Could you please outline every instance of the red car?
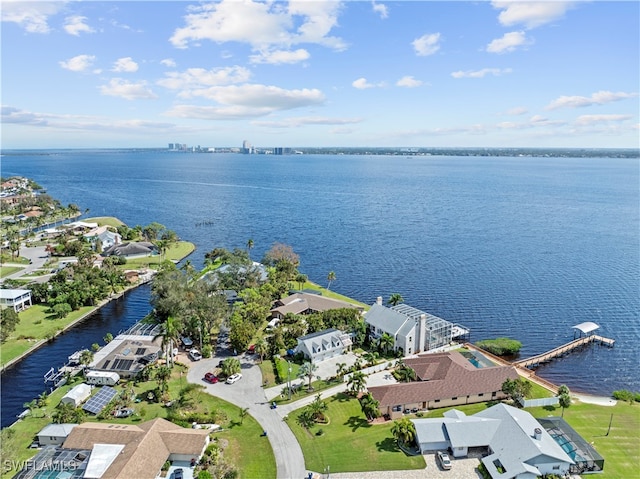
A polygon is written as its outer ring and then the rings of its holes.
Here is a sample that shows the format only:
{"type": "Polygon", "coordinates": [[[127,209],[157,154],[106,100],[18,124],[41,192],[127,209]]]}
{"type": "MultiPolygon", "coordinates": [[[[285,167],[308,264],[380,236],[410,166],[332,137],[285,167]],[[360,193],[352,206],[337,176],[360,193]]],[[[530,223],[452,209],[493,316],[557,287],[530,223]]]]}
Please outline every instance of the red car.
{"type": "Polygon", "coordinates": [[[219,378],[214,374],[210,372],[206,373],[203,379],[208,382],[212,384],[217,383],[219,380],[219,378]]]}

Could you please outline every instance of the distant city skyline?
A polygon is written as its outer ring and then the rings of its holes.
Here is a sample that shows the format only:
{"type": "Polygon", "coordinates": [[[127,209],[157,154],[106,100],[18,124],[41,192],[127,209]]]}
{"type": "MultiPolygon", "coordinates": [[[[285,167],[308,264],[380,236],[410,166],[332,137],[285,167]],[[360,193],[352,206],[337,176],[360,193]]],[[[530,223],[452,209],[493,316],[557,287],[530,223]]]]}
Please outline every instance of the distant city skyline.
{"type": "Polygon", "coordinates": [[[206,147],[242,145],[245,140],[256,147],[442,147],[639,148],[640,87],[640,3],[632,1],[402,1],[280,1],[266,2],[227,0],[212,2],[178,1],[140,1],[42,2],[0,0],[2,27],[2,148],[89,148],[164,147],[177,138],[184,144],[206,147]]]}

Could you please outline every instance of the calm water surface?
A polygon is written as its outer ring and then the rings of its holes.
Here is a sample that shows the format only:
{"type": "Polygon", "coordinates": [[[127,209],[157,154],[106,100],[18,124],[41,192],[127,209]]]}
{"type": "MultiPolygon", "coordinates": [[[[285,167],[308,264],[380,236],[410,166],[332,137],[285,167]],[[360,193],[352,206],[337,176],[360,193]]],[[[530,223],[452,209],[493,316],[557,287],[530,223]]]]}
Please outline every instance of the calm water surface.
{"type": "MultiPolygon", "coordinates": [[[[565,383],[573,390],[607,395],[618,388],[640,390],[638,345],[640,334],[639,168],[637,159],[330,156],[321,155],[259,156],[224,154],[190,154],[142,151],[73,151],[2,156],[2,176],[19,175],[33,178],[64,204],[73,203],[90,210],[88,216],[116,216],[131,226],[158,221],[198,246],[190,261],[201,267],[205,253],[216,247],[243,248],[250,237],[255,241],[252,257],[259,258],[275,241],[292,245],[301,258],[300,270],[324,286],[328,271],[335,271],[337,278],[331,289],[370,304],[378,297],[400,292],[406,303],[471,328],[473,341],[499,336],[515,337],[523,342],[522,357],[536,354],[573,339],[572,326],[587,320],[599,323],[601,335],[617,339],[614,349],[591,347],[538,369],[538,375],[557,383],[565,383]]],[[[3,374],[3,401],[7,380],[3,374]]],[[[141,307],[140,318],[148,311],[141,307]]]]}

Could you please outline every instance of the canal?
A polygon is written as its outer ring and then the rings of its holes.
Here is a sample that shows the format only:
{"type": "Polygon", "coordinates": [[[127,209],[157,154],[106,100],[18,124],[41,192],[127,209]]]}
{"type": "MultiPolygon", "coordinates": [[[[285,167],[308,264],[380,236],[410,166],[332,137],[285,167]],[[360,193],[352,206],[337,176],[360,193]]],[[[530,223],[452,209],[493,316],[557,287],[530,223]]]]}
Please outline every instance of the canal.
{"type": "Polygon", "coordinates": [[[108,332],[115,336],[128,328],[148,314],[151,309],[149,302],[151,284],[145,284],[129,291],[123,296],[108,303],[83,321],[32,353],[1,374],[1,427],[9,426],[24,409],[24,404],[39,396],[44,390],[49,390],[44,381],[44,376],[52,367],[57,369],[65,364],[69,355],[80,349],[90,349],[92,344],[97,343],[104,346],[104,337],[108,332]]]}

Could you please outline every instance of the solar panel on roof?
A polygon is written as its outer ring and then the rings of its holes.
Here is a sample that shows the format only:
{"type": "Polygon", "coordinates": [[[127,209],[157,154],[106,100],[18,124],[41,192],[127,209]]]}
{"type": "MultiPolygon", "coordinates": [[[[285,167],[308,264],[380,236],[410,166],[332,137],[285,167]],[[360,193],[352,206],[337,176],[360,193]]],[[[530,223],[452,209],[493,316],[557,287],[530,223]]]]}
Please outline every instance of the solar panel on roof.
{"type": "Polygon", "coordinates": [[[102,410],[117,394],[117,390],[109,386],[103,386],[99,391],[86,402],[83,406],[83,410],[93,414],[99,414],[102,410]]]}
{"type": "Polygon", "coordinates": [[[136,352],[135,354],[139,356],[144,355],[146,348],[137,348],[136,352]]]}

